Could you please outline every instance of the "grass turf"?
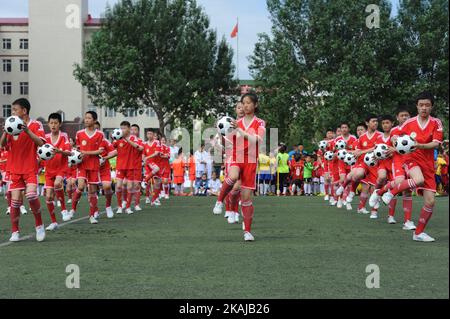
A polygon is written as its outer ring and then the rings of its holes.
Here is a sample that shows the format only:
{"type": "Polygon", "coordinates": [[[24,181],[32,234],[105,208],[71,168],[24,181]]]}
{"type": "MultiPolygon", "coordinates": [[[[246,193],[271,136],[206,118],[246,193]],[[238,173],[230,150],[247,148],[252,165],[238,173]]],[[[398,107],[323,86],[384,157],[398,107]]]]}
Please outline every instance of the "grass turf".
{"type": "MultiPolygon", "coordinates": [[[[38,244],[34,238],[18,243],[2,246],[10,237],[9,217],[5,216],[5,202],[0,201],[0,298],[301,298],[449,298],[449,233],[448,198],[438,198],[434,215],[426,232],[437,238],[437,242],[429,244],[412,242],[412,232],[401,230],[401,223],[389,226],[386,222],[386,208],[381,208],[379,220],[370,220],[368,216],[326,206],[322,198],[255,198],[254,243],[243,243],[241,225],[228,225],[222,217],[212,215],[213,198],[173,198],[164,202],[161,208],[146,207],[144,211],[130,216],[122,215],[108,221],[103,214],[98,225],[91,225],[85,220],[68,225],[53,233],[48,232],[46,241],[38,244]],[[80,289],[68,289],[65,285],[67,264],[76,264],[80,267],[81,279],[80,289]],[[371,263],[380,267],[380,289],[366,289],[366,267],[371,263]]],[[[21,235],[34,234],[33,218],[30,214],[21,217],[21,235]]],[[[82,198],[78,218],[87,215],[86,198],[82,198]]],[[[417,221],[421,198],[415,198],[413,218],[417,221]]],[[[49,222],[48,214],[44,208],[45,225],[49,222]]],[[[396,219],[402,220],[400,212],[396,219]]]]}

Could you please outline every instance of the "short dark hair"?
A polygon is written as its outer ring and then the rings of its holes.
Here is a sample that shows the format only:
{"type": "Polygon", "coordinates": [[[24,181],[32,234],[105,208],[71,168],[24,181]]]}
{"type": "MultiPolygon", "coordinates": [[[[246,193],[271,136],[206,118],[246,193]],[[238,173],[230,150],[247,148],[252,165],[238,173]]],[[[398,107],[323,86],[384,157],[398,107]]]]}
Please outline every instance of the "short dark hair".
{"type": "Polygon", "coordinates": [[[132,124],[134,125],[131,125],[131,127],[135,127],[136,128],[140,131],[140,126],[136,124],[132,124]]]}
{"type": "Polygon", "coordinates": [[[419,100],[430,100],[433,107],[434,103],[434,97],[432,93],[428,91],[423,91],[417,96],[416,101],[416,106],[419,100]]]}
{"type": "Polygon", "coordinates": [[[377,117],[375,114],[370,114],[367,116],[366,117],[365,121],[368,122],[370,122],[370,120],[375,119],[379,120],[378,119],[378,115],[377,117]]]}
{"type": "Polygon", "coordinates": [[[367,125],[364,123],[362,122],[358,124],[357,123],[357,127],[365,127],[363,128],[367,129],[367,125]]]}
{"type": "Polygon", "coordinates": [[[341,122],[340,127],[342,127],[343,125],[347,125],[345,126],[350,127],[349,123],[344,121],[345,122],[341,122]]]}
{"type": "Polygon", "coordinates": [[[125,126],[129,128],[131,127],[131,126],[130,122],[126,121],[122,121],[120,124],[120,126],[125,126]]]}
{"type": "Polygon", "coordinates": [[[380,117],[380,121],[384,121],[388,120],[392,122],[392,123],[394,122],[394,118],[390,115],[389,114],[385,114],[380,117]]]}
{"type": "Polygon", "coordinates": [[[25,108],[27,111],[28,116],[30,113],[31,105],[29,101],[25,98],[20,98],[16,100],[11,104],[14,105],[18,105],[22,108],[25,108]]]}
{"type": "Polygon", "coordinates": [[[410,109],[409,111],[409,107],[405,106],[401,106],[399,107],[398,107],[395,114],[398,115],[401,113],[407,112],[405,113],[411,114],[410,109]]]}
{"type": "Polygon", "coordinates": [[[62,123],[62,118],[61,114],[57,113],[51,113],[48,117],[48,122],[52,119],[59,121],[59,123],[62,123]]]}
{"type": "Polygon", "coordinates": [[[243,95],[242,96],[240,102],[243,103],[244,99],[247,97],[251,99],[251,100],[255,105],[255,112],[256,114],[259,110],[259,105],[258,107],[259,100],[258,96],[254,93],[253,93],[249,92],[251,93],[247,93],[243,95]]]}
{"type": "Polygon", "coordinates": [[[84,114],[89,114],[93,117],[94,121],[97,121],[98,120],[98,116],[96,112],[94,111],[88,111],[84,114]]]}

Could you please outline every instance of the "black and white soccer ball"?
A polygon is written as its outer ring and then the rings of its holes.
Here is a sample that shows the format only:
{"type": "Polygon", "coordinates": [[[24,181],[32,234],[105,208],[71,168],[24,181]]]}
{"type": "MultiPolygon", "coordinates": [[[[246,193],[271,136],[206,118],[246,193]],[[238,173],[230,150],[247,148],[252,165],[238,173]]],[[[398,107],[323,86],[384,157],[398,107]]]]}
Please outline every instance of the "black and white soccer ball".
{"type": "Polygon", "coordinates": [[[40,159],[46,161],[52,159],[55,155],[54,150],[55,152],[55,148],[52,145],[47,143],[38,148],[37,153],[40,159]]]}
{"type": "Polygon", "coordinates": [[[344,160],[345,164],[350,165],[348,166],[352,166],[356,165],[357,161],[356,157],[351,153],[348,153],[347,151],[347,153],[344,160]]]}
{"type": "Polygon", "coordinates": [[[111,135],[114,140],[119,140],[123,138],[123,133],[122,129],[114,129],[114,130],[111,135]]]}
{"type": "Polygon", "coordinates": [[[328,151],[324,154],[324,158],[328,161],[332,161],[334,158],[334,152],[330,151],[328,151]]]}
{"type": "Polygon", "coordinates": [[[347,144],[346,143],[344,140],[340,140],[336,142],[335,147],[336,150],[341,150],[346,149],[347,144]]]}
{"type": "Polygon", "coordinates": [[[344,161],[346,156],[347,156],[348,152],[344,149],[340,149],[337,153],[337,156],[339,160],[344,161]]]}
{"type": "Polygon", "coordinates": [[[328,146],[328,142],[324,140],[323,140],[319,142],[319,148],[322,150],[326,150],[327,146],[328,146]]]}
{"type": "Polygon", "coordinates": [[[398,137],[395,143],[394,142],[394,146],[399,154],[403,154],[401,155],[412,153],[415,149],[416,142],[408,135],[405,135],[398,137]]]}
{"type": "Polygon", "coordinates": [[[389,156],[387,156],[389,149],[388,145],[384,144],[377,144],[373,152],[374,152],[375,156],[378,160],[382,160],[387,158],[389,156]]]}
{"type": "Polygon", "coordinates": [[[231,124],[234,120],[234,119],[228,116],[223,116],[217,123],[217,128],[219,132],[222,136],[225,136],[229,134],[233,131],[231,124]]]}
{"type": "Polygon", "coordinates": [[[365,154],[364,159],[365,164],[370,167],[375,167],[378,163],[378,161],[374,153],[372,152],[370,152],[365,154]]]}
{"type": "Polygon", "coordinates": [[[6,133],[13,136],[18,135],[22,132],[25,125],[24,124],[23,120],[21,119],[17,116],[11,116],[6,119],[4,128],[6,133]]]}
{"type": "Polygon", "coordinates": [[[77,165],[81,163],[82,161],[82,154],[77,150],[73,149],[70,156],[68,158],[69,164],[73,166],[73,165],[77,165]]]}

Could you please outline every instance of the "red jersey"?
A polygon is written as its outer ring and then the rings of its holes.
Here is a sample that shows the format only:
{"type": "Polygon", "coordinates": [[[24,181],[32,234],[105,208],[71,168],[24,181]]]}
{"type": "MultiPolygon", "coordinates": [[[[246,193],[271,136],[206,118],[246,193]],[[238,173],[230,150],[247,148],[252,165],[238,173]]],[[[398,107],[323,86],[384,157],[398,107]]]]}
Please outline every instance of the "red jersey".
{"type": "MultiPolygon", "coordinates": [[[[23,132],[16,136],[7,135],[7,142],[10,146],[10,150],[7,168],[9,168],[11,174],[37,174],[39,168],[37,156],[37,149],[38,147],[28,135],[24,132],[23,132]]],[[[28,124],[29,130],[39,137],[45,142],[45,133],[42,125],[39,121],[31,120],[28,124]]]]}
{"type": "MultiPolygon", "coordinates": [[[[133,165],[133,169],[137,169],[138,170],[142,169],[142,155],[144,151],[144,150],[141,151],[137,148],[132,148],[133,165]]],[[[135,143],[139,145],[140,146],[144,147],[144,143],[143,140],[138,137],[134,137],[136,138],[135,143]]]]}
{"type": "Polygon", "coordinates": [[[295,181],[296,180],[302,179],[303,175],[303,170],[304,164],[302,160],[298,161],[298,162],[293,159],[292,159],[289,164],[292,173],[292,177],[295,181]]]}
{"type": "Polygon", "coordinates": [[[164,144],[161,144],[160,159],[160,163],[165,165],[166,166],[170,166],[169,162],[170,156],[170,147],[164,144]],[[168,157],[161,157],[161,155],[164,155],[168,157]]]}
{"type": "MultiPolygon", "coordinates": [[[[117,153],[116,170],[126,170],[139,169],[140,165],[137,167],[135,167],[136,157],[135,148],[130,144],[123,139],[119,139],[121,140],[114,141],[113,146],[117,149],[117,153]]],[[[137,144],[138,144],[138,139],[136,136],[130,135],[129,140],[137,144]]]]}
{"type": "Polygon", "coordinates": [[[6,171],[8,156],[8,151],[5,149],[0,152],[0,171],[2,172],[6,171]]]}
{"type": "MultiPolygon", "coordinates": [[[[356,144],[356,148],[354,149],[361,150],[367,150],[373,148],[377,144],[377,140],[384,134],[380,133],[382,132],[376,131],[370,136],[368,132],[367,132],[360,136],[357,143],[356,144]]],[[[360,156],[357,161],[359,162],[357,163],[362,163],[364,160],[364,156],[360,156]]]]}
{"type": "MultiPolygon", "coordinates": [[[[259,157],[258,143],[250,144],[248,140],[247,140],[242,137],[237,138],[236,134],[233,138],[233,161],[243,163],[257,163],[258,155],[259,157]]],[[[248,125],[245,122],[245,117],[237,120],[237,127],[249,134],[263,139],[265,135],[265,122],[255,116],[248,125]]]]}
{"type": "MultiPolygon", "coordinates": [[[[101,145],[104,150],[103,151],[101,155],[101,157],[105,157],[115,150],[115,149],[112,143],[106,139],[104,139],[101,145]]],[[[105,161],[105,162],[102,167],[110,168],[110,166],[109,161],[105,161]]]]}
{"type": "MultiPolygon", "coordinates": [[[[51,175],[56,174],[63,173],[67,170],[68,162],[68,158],[62,154],[57,153],[53,158],[45,162],[46,173],[51,175]]],[[[71,146],[69,140],[69,138],[67,134],[63,132],[59,132],[58,138],[54,144],[52,138],[52,134],[50,133],[45,135],[46,143],[53,145],[54,147],[64,151],[71,151],[71,146]]]]}
{"type": "MultiPolygon", "coordinates": [[[[104,135],[101,131],[95,130],[90,136],[86,130],[81,130],[76,133],[76,145],[80,151],[94,151],[103,150],[102,145],[104,139],[105,139],[104,135]]],[[[95,170],[93,171],[99,170],[100,165],[99,162],[99,155],[84,155],[82,163],[78,167],[85,170],[95,170]]]]}
{"type": "MultiPolygon", "coordinates": [[[[406,121],[398,130],[399,136],[404,135],[410,135],[417,143],[424,144],[435,142],[442,143],[443,139],[443,127],[441,121],[438,119],[430,116],[427,122],[422,126],[420,125],[418,115],[406,121]]],[[[422,167],[426,167],[429,166],[430,170],[434,170],[434,149],[418,149],[409,154],[409,158],[414,161],[421,164],[422,167]]]]}
{"type": "Polygon", "coordinates": [[[346,150],[354,150],[354,146],[356,141],[358,140],[356,137],[356,136],[350,134],[347,138],[347,139],[342,136],[337,137],[334,141],[335,143],[341,140],[344,140],[346,143],[346,150]]]}
{"type": "MultiPolygon", "coordinates": [[[[161,152],[161,145],[159,141],[160,140],[155,140],[151,142],[147,142],[144,146],[144,156],[147,158],[147,157],[155,154],[161,152]]],[[[160,164],[160,155],[153,157],[146,160],[146,165],[152,164],[155,165],[159,166],[160,164]]]]}

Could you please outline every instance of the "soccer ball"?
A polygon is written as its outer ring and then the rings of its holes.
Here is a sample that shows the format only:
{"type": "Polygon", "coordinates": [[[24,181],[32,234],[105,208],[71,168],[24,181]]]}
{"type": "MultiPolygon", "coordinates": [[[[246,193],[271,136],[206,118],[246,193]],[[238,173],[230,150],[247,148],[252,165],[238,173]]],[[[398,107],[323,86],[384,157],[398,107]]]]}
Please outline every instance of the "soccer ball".
{"type": "Polygon", "coordinates": [[[324,140],[323,140],[319,142],[319,148],[322,150],[326,150],[327,146],[328,146],[328,142],[324,140]]]}
{"type": "Polygon", "coordinates": [[[69,164],[73,165],[77,165],[81,163],[82,162],[82,158],[81,153],[77,150],[73,149],[72,152],[72,153],[68,158],[69,164]]]}
{"type": "Polygon", "coordinates": [[[387,158],[387,153],[389,149],[389,147],[385,144],[377,144],[374,150],[375,157],[382,160],[387,158]]]}
{"type": "Polygon", "coordinates": [[[328,161],[332,161],[334,157],[334,153],[332,151],[328,151],[324,154],[324,158],[328,161]]]}
{"type": "Polygon", "coordinates": [[[345,164],[350,165],[348,166],[353,166],[355,165],[357,161],[355,156],[351,153],[348,153],[347,151],[347,153],[344,160],[345,164]]]}
{"type": "Polygon", "coordinates": [[[23,131],[24,123],[18,116],[11,116],[5,120],[5,132],[13,136],[18,135],[23,131]]]}
{"type": "Polygon", "coordinates": [[[340,149],[337,153],[337,156],[339,160],[344,161],[346,156],[347,156],[348,152],[344,149],[340,149]]]}
{"type": "Polygon", "coordinates": [[[343,140],[338,140],[340,141],[336,142],[335,146],[336,150],[342,150],[346,148],[346,146],[347,146],[345,141],[343,140]]]}
{"type": "Polygon", "coordinates": [[[416,143],[415,142],[409,135],[399,136],[398,138],[394,144],[394,146],[399,154],[403,154],[402,155],[411,153],[415,150],[414,147],[416,143]]]}
{"type": "Polygon", "coordinates": [[[232,121],[234,121],[234,119],[228,116],[224,116],[226,117],[222,117],[217,123],[217,128],[219,132],[222,136],[224,136],[232,132],[233,130],[231,126],[232,121]]]}
{"type": "Polygon", "coordinates": [[[115,129],[112,133],[111,135],[114,140],[120,140],[123,136],[123,131],[120,129],[115,129]]]}
{"type": "Polygon", "coordinates": [[[375,167],[377,165],[378,161],[374,153],[372,152],[368,153],[366,153],[364,157],[364,161],[367,166],[371,167],[375,167]]]}
{"type": "Polygon", "coordinates": [[[38,148],[37,153],[40,159],[45,160],[49,160],[53,158],[55,154],[54,153],[54,147],[50,144],[47,143],[38,148]]]}

